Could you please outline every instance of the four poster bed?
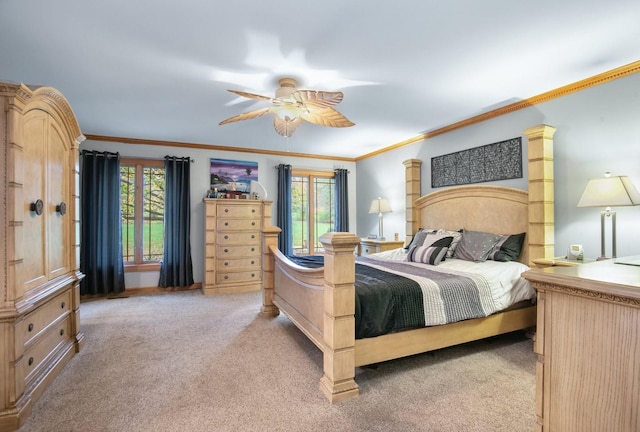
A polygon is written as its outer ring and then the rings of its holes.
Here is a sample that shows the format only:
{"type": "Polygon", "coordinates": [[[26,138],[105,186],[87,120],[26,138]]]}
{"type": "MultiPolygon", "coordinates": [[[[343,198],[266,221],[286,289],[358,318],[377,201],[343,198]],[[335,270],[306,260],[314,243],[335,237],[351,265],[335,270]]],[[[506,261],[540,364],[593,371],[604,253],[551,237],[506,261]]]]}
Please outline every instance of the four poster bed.
{"type": "MultiPolygon", "coordinates": [[[[524,131],[529,139],[529,192],[505,187],[481,185],[461,186],[440,190],[418,198],[420,183],[420,162],[416,160],[407,161],[407,245],[416,237],[438,240],[429,247],[413,247],[374,255],[380,256],[357,258],[353,252],[361,240],[351,233],[328,233],[321,237],[325,252],[320,267],[312,268],[297,264],[280,253],[277,247],[278,227],[264,227],[262,314],[273,316],[283,313],[323,352],[324,374],[320,381],[320,388],[330,401],[334,402],[355,396],[359,391],[355,379],[355,368],[518,330],[532,328],[536,323],[535,292],[520,275],[532,259],[553,255],[553,217],[552,138],[555,128],[542,125],[524,131]],[[467,274],[466,267],[455,267],[463,261],[452,253],[454,249],[432,247],[463,228],[462,239],[457,237],[458,249],[463,250],[469,246],[468,238],[475,233],[495,233],[504,239],[518,236],[522,242],[515,257],[487,264],[494,267],[502,265],[516,266],[517,295],[505,294],[510,300],[492,308],[483,307],[492,302],[493,288],[479,289],[466,287],[450,297],[472,297],[480,313],[475,315],[463,315],[436,326],[424,320],[420,325],[409,321],[407,330],[397,324],[398,320],[384,324],[385,331],[362,335],[366,303],[358,283],[367,285],[378,280],[379,270],[388,271],[392,279],[410,279],[425,266],[431,268],[429,278],[446,279],[437,291],[446,293],[460,281],[447,279],[450,272],[463,279],[479,279],[481,287],[494,284],[484,276],[467,274]],[[433,255],[440,250],[442,261],[413,259],[421,253],[433,255]],[[364,269],[368,275],[364,277],[360,274],[364,269]],[[485,289],[485,297],[478,293],[485,289]]],[[[412,283],[417,287],[413,297],[423,297],[423,304],[418,311],[405,309],[405,315],[427,316],[427,309],[449,309],[443,297],[430,298],[424,287],[433,283],[422,279],[422,272],[412,283]]],[[[467,261],[471,267],[484,265],[471,259],[467,261]]]]}

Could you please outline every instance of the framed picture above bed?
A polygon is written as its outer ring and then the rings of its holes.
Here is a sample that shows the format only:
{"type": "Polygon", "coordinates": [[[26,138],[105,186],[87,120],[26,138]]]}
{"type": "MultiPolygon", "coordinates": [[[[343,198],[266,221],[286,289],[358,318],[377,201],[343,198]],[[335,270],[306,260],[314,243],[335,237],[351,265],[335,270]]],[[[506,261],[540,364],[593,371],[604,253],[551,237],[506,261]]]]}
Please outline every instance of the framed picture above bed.
{"type": "Polygon", "coordinates": [[[523,177],[522,162],[522,143],[521,136],[507,140],[448,154],[431,158],[431,168],[432,188],[450,186],[479,183],[523,177]]]}

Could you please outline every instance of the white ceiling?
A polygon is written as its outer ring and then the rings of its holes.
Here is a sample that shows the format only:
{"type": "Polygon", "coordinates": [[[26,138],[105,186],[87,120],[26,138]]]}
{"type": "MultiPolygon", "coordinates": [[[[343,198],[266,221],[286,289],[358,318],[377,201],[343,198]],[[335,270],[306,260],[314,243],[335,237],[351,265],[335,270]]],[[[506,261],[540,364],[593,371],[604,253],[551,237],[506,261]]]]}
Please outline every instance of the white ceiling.
{"type": "Polygon", "coordinates": [[[56,87],[67,97],[85,134],[227,146],[272,151],[286,151],[346,157],[358,157],[474,115],[640,60],[640,1],[636,0],[409,0],[322,0],[233,0],[224,2],[208,0],[53,0],[0,0],[0,79],[56,87]],[[288,140],[275,133],[270,116],[219,126],[219,121],[266,103],[239,99],[225,89],[243,90],[271,96],[281,76],[297,77],[300,88],[344,91],[344,101],[335,107],[357,125],[342,130],[305,123],[288,140]]]}

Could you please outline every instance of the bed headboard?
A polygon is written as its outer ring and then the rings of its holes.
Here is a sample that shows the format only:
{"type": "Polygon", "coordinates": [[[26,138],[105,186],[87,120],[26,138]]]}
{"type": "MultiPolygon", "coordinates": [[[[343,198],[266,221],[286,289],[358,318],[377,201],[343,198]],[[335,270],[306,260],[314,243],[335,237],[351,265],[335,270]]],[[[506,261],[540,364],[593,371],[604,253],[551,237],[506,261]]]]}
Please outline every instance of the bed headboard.
{"type": "MultiPolygon", "coordinates": [[[[528,231],[528,209],[529,201],[527,192],[519,189],[486,185],[471,185],[454,187],[437,191],[419,198],[415,203],[418,213],[419,224],[421,228],[455,230],[464,229],[502,234],[517,234],[528,231]]],[[[525,236],[525,243],[523,247],[523,252],[519,260],[524,263],[528,263],[528,236],[525,236]]]]}
{"type": "Polygon", "coordinates": [[[422,197],[420,193],[420,184],[421,160],[411,159],[403,162],[406,168],[406,231],[408,243],[419,228],[440,228],[457,230],[463,228],[471,230],[506,234],[527,233],[520,261],[531,266],[531,260],[538,258],[549,258],[554,256],[554,188],[553,165],[553,138],[556,128],[542,124],[527,129],[522,132],[528,139],[527,149],[528,171],[528,191],[497,186],[479,185],[459,186],[436,191],[422,197]]]}

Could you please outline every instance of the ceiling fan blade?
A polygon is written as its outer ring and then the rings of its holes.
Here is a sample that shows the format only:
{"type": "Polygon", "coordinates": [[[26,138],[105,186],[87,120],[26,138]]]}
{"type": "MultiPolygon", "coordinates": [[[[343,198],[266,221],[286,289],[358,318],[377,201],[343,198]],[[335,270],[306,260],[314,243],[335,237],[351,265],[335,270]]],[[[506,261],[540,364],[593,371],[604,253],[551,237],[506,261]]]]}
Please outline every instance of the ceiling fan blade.
{"type": "Polygon", "coordinates": [[[287,121],[283,120],[276,115],[274,118],[274,127],[277,133],[281,135],[286,137],[290,137],[294,133],[297,128],[302,122],[302,118],[297,118],[293,120],[287,121]]]}
{"type": "Polygon", "coordinates": [[[330,107],[324,107],[326,108],[313,109],[302,114],[301,118],[309,122],[323,126],[334,127],[349,127],[355,125],[343,115],[336,110],[330,107]]]}
{"type": "Polygon", "coordinates": [[[300,102],[319,108],[330,107],[340,103],[343,99],[343,92],[334,92],[310,90],[298,90],[290,95],[291,97],[300,102]]]}
{"type": "Polygon", "coordinates": [[[227,90],[230,92],[246,98],[272,102],[273,98],[266,96],[235,90],[227,90]]]}
{"type": "Polygon", "coordinates": [[[243,113],[229,118],[220,122],[219,125],[222,125],[234,122],[251,119],[257,118],[267,113],[271,110],[271,106],[243,113]]]}

